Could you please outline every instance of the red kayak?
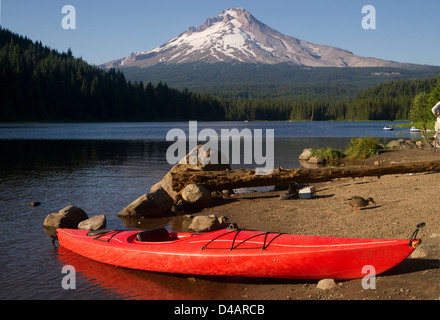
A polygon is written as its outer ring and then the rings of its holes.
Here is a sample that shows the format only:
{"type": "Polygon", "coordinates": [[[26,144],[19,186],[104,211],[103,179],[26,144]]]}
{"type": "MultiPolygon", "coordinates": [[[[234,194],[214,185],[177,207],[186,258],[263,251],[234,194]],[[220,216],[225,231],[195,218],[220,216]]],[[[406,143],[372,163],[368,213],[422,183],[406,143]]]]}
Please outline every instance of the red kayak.
{"type": "Polygon", "coordinates": [[[200,234],[169,232],[165,229],[142,231],[103,230],[96,232],[72,229],[57,229],[57,235],[60,246],[88,258],[104,263],[120,267],[157,272],[200,275],[254,277],[296,279],[319,279],[328,278],[344,280],[366,277],[363,266],[373,266],[376,274],[386,271],[403,261],[422,241],[415,238],[418,228],[410,240],[390,239],[362,239],[291,235],[279,233],[224,229],[200,234]]]}

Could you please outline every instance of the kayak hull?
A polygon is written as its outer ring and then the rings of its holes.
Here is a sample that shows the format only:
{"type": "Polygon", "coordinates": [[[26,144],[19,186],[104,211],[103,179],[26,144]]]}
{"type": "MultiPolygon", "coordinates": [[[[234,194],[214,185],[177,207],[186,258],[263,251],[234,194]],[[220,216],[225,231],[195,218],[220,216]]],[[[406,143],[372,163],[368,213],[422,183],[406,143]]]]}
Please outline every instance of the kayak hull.
{"type": "Polygon", "coordinates": [[[148,271],[196,275],[252,277],[293,279],[320,279],[327,278],[346,280],[364,277],[374,269],[376,275],[388,270],[401,262],[413,251],[415,246],[420,240],[339,238],[292,235],[244,230],[234,231],[223,229],[202,234],[184,233],[169,233],[170,239],[147,239],[147,241],[138,241],[140,231],[113,231],[100,235],[90,236],[86,230],[66,229],[57,229],[57,236],[60,246],[90,259],[115,266],[148,271]]]}

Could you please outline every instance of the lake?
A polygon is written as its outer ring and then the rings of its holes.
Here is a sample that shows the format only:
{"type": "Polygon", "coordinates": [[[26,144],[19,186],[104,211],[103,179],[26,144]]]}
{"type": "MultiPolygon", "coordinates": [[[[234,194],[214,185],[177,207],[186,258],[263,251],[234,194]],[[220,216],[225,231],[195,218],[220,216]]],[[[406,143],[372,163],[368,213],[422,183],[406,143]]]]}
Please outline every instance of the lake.
{"type": "MultiPolygon", "coordinates": [[[[167,131],[178,127],[188,134],[188,123],[110,123],[0,124],[0,226],[1,230],[0,259],[1,266],[0,299],[215,299],[219,291],[227,289],[227,281],[212,279],[201,283],[188,281],[187,277],[135,271],[104,265],[81,257],[61,248],[55,248],[42,226],[43,220],[49,213],[56,212],[68,205],[74,205],[86,211],[89,217],[104,213],[107,218],[107,227],[123,229],[144,229],[161,226],[173,229],[174,221],[170,218],[126,222],[117,217],[118,212],[141,195],[148,192],[151,186],[162,179],[172,166],[166,162],[166,151],[173,142],[166,141],[167,131]],[[75,290],[65,290],[62,286],[64,265],[74,266],[77,273],[75,290]],[[38,207],[27,206],[28,202],[41,201],[38,207]]],[[[304,148],[315,147],[331,147],[344,150],[352,137],[374,136],[385,143],[391,139],[413,137],[407,128],[397,128],[393,131],[384,131],[385,122],[199,122],[198,130],[209,128],[219,133],[221,129],[264,129],[275,129],[275,167],[292,168],[299,167],[298,157],[304,148]]],[[[246,166],[232,165],[233,169],[246,166]]]]}

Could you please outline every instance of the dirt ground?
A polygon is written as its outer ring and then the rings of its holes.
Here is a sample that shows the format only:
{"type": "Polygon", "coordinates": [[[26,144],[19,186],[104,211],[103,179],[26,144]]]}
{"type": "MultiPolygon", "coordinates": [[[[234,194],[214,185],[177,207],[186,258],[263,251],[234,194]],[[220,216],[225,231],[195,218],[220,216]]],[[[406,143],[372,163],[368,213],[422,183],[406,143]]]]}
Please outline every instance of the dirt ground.
{"type": "MultiPolygon", "coordinates": [[[[421,246],[415,250],[411,256],[396,267],[376,277],[376,289],[363,289],[361,280],[337,281],[333,289],[323,290],[317,287],[318,281],[268,281],[231,284],[231,288],[218,299],[235,299],[326,300],[436,300],[440,299],[440,199],[439,194],[440,172],[429,172],[413,174],[388,175],[380,178],[374,177],[339,179],[328,182],[313,184],[316,188],[316,196],[312,199],[280,200],[279,195],[282,191],[243,193],[237,193],[198,213],[205,215],[213,214],[226,217],[243,229],[249,229],[307,235],[365,238],[410,238],[418,223],[425,222],[426,226],[420,230],[419,235],[423,242],[421,246]],[[354,195],[373,198],[376,203],[357,212],[352,210],[343,200],[354,195]]],[[[362,161],[358,164],[372,164],[375,160],[384,164],[436,160],[440,160],[440,152],[433,152],[426,150],[413,149],[385,151],[373,158],[362,161]]]]}

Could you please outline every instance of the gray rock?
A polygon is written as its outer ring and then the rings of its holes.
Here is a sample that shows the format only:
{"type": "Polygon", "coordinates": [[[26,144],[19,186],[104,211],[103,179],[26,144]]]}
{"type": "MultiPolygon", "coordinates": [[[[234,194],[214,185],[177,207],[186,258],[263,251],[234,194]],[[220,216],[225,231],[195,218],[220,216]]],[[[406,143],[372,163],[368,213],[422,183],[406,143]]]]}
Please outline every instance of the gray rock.
{"type": "Polygon", "coordinates": [[[198,216],[194,217],[191,223],[188,228],[189,229],[198,232],[202,232],[215,230],[221,226],[221,224],[218,218],[214,215],[210,215],[208,216],[198,216]]]}
{"type": "Polygon", "coordinates": [[[300,156],[299,155],[299,160],[309,160],[311,157],[311,149],[304,149],[300,156]]]}
{"type": "Polygon", "coordinates": [[[220,161],[223,156],[219,151],[217,154],[219,159],[217,164],[210,162],[211,150],[203,145],[198,145],[166,174],[163,179],[151,187],[150,193],[142,195],[117,214],[121,217],[161,217],[169,214],[173,208],[178,209],[183,208],[181,194],[173,190],[172,181],[172,173],[185,172],[189,170],[194,171],[210,171],[231,170],[230,164],[224,164],[220,161]]]}
{"type": "Polygon", "coordinates": [[[91,218],[87,219],[83,221],[78,224],[78,229],[90,230],[94,230],[102,229],[106,228],[106,219],[105,215],[98,215],[91,218]]]}
{"type": "Polygon", "coordinates": [[[43,223],[43,227],[54,228],[77,228],[79,223],[84,220],[88,219],[87,214],[81,209],[75,206],[69,205],[58,212],[49,214],[45,219],[43,223]]]}
{"type": "Polygon", "coordinates": [[[410,140],[399,139],[397,140],[393,140],[391,141],[386,145],[390,148],[399,149],[403,150],[408,149],[413,149],[417,148],[417,146],[414,142],[410,140]]]}
{"type": "Polygon", "coordinates": [[[195,184],[189,184],[184,188],[182,193],[182,197],[185,202],[187,206],[194,208],[203,208],[211,204],[212,200],[211,194],[206,188],[201,185],[195,184]]]}
{"type": "Polygon", "coordinates": [[[173,199],[163,188],[159,188],[154,191],[148,194],[144,194],[118,213],[118,216],[123,217],[159,217],[168,216],[174,203],[173,199]]]}
{"type": "Polygon", "coordinates": [[[323,157],[319,156],[315,156],[311,157],[308,161],[309,163],[318,164],[324,164],[326,161],[323,157]]]}

